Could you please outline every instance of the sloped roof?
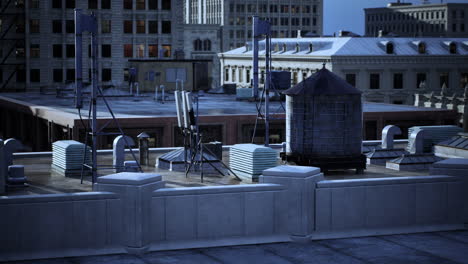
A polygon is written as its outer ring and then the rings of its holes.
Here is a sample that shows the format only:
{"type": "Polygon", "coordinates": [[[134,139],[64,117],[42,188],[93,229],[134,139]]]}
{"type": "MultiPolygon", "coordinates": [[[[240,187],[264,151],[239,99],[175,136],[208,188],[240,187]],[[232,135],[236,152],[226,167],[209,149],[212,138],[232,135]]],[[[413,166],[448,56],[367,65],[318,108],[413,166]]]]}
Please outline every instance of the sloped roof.
{"type": "Polygon", "coordinates": [[[293,87],[283,92],[283,94],[290,95],[332,95],[355,94],[361,94],[362,92],[354,87],[344,80],[324,67],[317,72],[293,87]]]}
{"type": "MultiPolygon", "coordinates": [[[[380,38],[372,37],[325,37],[321,38],[276,38],[272,39],[272,56],[302,56],[306,57],[325,56],[423,56],[434,55],[439,56],[443,55],[447,56],[468,55],[468,38],[418,38],[400,37],[396,38],[384,37],[380,38]],[[425,54],[419,54],[416,43],[423,43],[427,46],[425,54]],[[457,44],[457,54],[451,54],[447,44],[451,42],[457,44]],[[392,43],[394,46],[394,52],[387,55],[384,43],[392,43]],[[282,50],[286,46],[286,51],[282,50]],[[312,51],[309,49],[312,45],[312,51]]],[[[247,44],[248,49],[245,46],[222,53],[224,55],[239,55],[252,56],[252,51],[251,44],[247,44]]],[[[265,55],[265,41],[260,41],[259,48],[259,55],[265,55]]]]}

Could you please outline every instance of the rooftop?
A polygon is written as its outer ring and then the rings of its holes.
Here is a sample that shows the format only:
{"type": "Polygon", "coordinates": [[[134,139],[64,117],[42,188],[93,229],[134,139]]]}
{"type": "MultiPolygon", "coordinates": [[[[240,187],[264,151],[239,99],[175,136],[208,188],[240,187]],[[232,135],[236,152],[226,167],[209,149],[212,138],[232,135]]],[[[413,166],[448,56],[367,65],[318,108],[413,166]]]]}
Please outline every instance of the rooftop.
{"type": "MultiPolygon", "coordinates": [[[[362,37],[323,37],[319,38],[272,38],[272,56],[307,57],[354,56],[445,56],[468,55],[468,38],[414,38],[402,37],[394,38],[384,37],[380,38],[362,37]],[[394,52],[391,54],[386,54],[385,43],[390,42],[394,44],[394,52]],[[418,43],[422,42],[426,44],[426,53],[420,54],[418,50],[418,43]],[[452,42],[458,45],[456,54],[451,54],[448,45],[452,42]]],[[[251,43],[246,46],[242,47],[220,54],[220,56],[241,56],[252,57],[252,52],[251,43]]],[[[259,45],[259,55],[265,55],[265,41],[261,41],[259,45]]]]}

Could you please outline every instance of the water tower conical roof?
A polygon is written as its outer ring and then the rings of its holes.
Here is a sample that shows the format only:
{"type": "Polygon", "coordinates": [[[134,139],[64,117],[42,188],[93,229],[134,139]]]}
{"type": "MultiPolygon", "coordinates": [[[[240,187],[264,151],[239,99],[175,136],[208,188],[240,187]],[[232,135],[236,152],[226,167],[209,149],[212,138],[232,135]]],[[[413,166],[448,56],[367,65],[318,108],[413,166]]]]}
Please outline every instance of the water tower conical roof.
{"type": "Polygon", "coordinates": [[[337,75],[331,72],[324,67],[323,68],[308,78],[299,83],[293,87],[283,92],[284,94],[293,96],[296,95],[334,95],[357,94],[361,94],[361,91],[354,87],[337,75]]]}

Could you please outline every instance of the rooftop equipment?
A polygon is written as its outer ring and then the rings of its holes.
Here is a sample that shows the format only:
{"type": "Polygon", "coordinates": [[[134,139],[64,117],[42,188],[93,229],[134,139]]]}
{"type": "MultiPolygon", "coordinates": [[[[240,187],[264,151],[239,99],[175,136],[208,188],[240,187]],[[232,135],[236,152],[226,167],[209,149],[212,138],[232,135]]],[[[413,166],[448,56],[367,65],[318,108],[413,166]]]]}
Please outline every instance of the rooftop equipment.
{"type": "MultiPolygon", "coordinates": [[[[458,135],[458,133],[463,132],[463,129],[457,126],[451,125],[444,125],[440,126],[416,126],[408,128],[408,135],[411,135],[414,131],[419,130],[425,130],[428,135],[424,140],[424,152],[427,153],[432,152],[433,145],[458,135]]],[[[412,145],[411,137],[409,142],[408,147],[412,145]]],[[[409,151],[409,149],[406,150],[409,151]]]]}
{"type": "Polygon", "coordinates": [[[250,181],[258,181],[258,176],[262,174],[263,170],[264,170],[277,166],[277,152],[269,147],[261,146],[253,144],[238,144],[231,147],[230,152],[230,167],[237,175],[243,179],[246,179],[250,181]]]}
{"type": "Polygon", "coordinates": [[[281,154],[283,160],[301,165],[319,167],[323,170],[346,169],[355,168],[360,174],[366,167],[366,157],[362,153],[362,113],[361,92],[341,78],[326,69],[324,64],[324,68],[290,89],[283,92],[286,96],[286,152],[281,154]]]}
{"type": "Polygon", "coordinates": [[[85,148],[88,153],[85,160],[88,165],[91,161],[91,154],[90,156],[91,148],[77,141],[71,140],[64,140],[62,141],[57,141],[52,144],[52,170],[67,177],[77,177],[81,176],[81,170],[83,162],[85,148]]]}

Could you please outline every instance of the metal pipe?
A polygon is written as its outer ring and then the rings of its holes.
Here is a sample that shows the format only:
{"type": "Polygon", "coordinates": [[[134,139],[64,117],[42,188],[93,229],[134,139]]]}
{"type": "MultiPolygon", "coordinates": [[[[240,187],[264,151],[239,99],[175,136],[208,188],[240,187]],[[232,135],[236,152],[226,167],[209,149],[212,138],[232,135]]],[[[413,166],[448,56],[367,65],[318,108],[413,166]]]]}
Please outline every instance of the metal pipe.
{"type": "Polygon", "coordinates": [[[75,86],[76,84],[75,93],[75,108],[81,109],[83,107],[82,98],[82,42],[81,15],[82,9],[75,9],[75,86]]]}
{"type": "Polygon", "coordinates": [[[268,147],[269,145],[269,98],[270,78],[271,74],[270,73],[270,42],[271,38],[269,34],[267,34],[265,41],[265,47],[266,51],[265,58],[265,69],[266,73],[265,80],[265,88],[264,86],[265,92],[265,146],[268,147]]]}
{"type": "MultiPolygon", "coordinates": [[[[92,108],[92,126],[91,124],[92,132],[93,143],[92,154],[92,182],[96,184],[97,176],[97,118],[97,93],[98,85],[97,52],[97,39],[96,32],[92,32],[91,44],[92,58],[92,90],[91,94],[92,108]]],[[[95,16],[93,12],[92,17],[95,20],[95,16]]]]}
{"type": "Polygon", "coordinates": [[[253,16],[252,32],[253,32],[252,38],[253,52],[253,91],[252,95],[254,99],[258,99],[258,56],[259,52],[258,33],[258,25],[259,17],[257,16],[253,16]]]}

